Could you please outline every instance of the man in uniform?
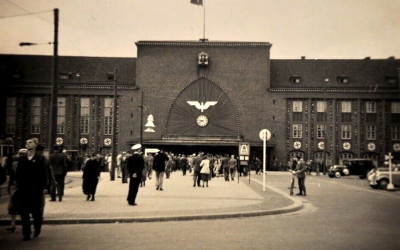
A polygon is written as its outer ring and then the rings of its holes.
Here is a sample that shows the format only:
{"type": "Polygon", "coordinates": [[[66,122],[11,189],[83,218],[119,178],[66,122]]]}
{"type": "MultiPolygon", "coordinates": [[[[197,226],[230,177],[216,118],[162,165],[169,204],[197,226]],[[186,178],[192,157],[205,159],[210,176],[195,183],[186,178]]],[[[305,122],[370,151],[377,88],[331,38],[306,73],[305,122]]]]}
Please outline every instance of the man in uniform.
{"type": "Polygon", "coordinates": [[[145,163],[143,155],[141,153],[141,144],[136,144],[132,147],[133,153],[134,154],[127,159],[127,167],[129,174],[130,179],[129,186],[129,190],[127,200],[129,205],[135,206],[137,205],[135,202],[141,180],[143,168],[145,167],[145,163]]]}

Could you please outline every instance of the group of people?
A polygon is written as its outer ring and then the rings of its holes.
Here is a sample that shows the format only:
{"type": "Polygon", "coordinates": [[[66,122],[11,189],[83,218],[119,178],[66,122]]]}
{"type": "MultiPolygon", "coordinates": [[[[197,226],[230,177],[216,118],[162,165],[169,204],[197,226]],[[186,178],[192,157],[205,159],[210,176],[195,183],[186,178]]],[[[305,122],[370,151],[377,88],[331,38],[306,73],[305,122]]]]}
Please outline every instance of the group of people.
{"type": "Polygon", "coordinates": [[[296,176],[298,180],[299,191],[300,192],[295,195],[301,195],[306,196],[306,189],[305,182],[307,170],[308,170],[307,167],[306,163],[303,158],[297,159],[299,158],[293,158],[292,161],[291,166],[291,170],[294,176],[296,176]]]}

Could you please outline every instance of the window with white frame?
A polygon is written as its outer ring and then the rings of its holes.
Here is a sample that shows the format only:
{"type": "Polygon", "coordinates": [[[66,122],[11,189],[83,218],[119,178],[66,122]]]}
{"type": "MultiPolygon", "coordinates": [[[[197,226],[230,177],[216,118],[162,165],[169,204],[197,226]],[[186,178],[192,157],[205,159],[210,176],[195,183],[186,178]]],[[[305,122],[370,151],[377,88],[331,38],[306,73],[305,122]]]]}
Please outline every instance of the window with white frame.
{"type": "Polygon", "coordinates": [[[344,113],[351,113],[351,101],[342,101],[341,104],[341,112],[344,113]]]}
{"type": "Polygon", "coordinates": [[[16,97],[9,97],[7,98],[6,117],[6,134],[15,134],[16,124],[16,97]]]}
{"type": "Polygon", "coordinates": [[[326,112],[326,106],[327,108],[326,101],[317,101],[317,111],[318,113],[322,113],[326,112]]]}
{"type": "Polygon", "coordinates": [[[104,135],[112,135],[113,119],[113,98],[105,98],[104,101],[104,135]]]}
{"type": "Polygon", "coordinates": [[[80,133],[83,134],[89,134],[90,115],[90,98],[87,98],[85,97],[80,99],[80,133]]]}
{"type": "Polygon", "coordinates": [[[57,134],[65,134],[65,130],[66,106],[66,98],[64,97],[58,97],[57,100],[57,134]]]}
{"type": "Polygon", "coordinates": [[[371,102],[367,102],[365,103],[366,107],[366,113],[376,113],[376,102],[375,102],[369,101],[371,102]]]}
{"type": "Polygon", "coordinates": [[[366,139],[369,140],[375,140],[376,138],[376,126],[374,125],[368,125],[366,128],[366,139]]]}
{"type": "Polygon", "coordinates": [[[40,134],[41,113],[41,97],[33,97],[31,100],[31,108],[32,106],[31,113],[31,133],[34,134],[40,134]]]}
{"type": "Polygon", "coordinates": [[[322,124],[317,124],[317,139],[324,139],[325,137],[326,129],[326,125],[322,124]]]}
{"type": "Polygon", "coordinates": [[[391,105],[391,113],[394,114],[400,114],[400,102],[392,102],[391,105]]]}
{"type": "Polygon", "coordinates": [[[341,129],[342,139],[351,139],[351,125],[341,125],[341,129]]]}
{"type": "Polygon", "coordinates": [[[392,140],[400,140],[400,126],[393,126],[391,127],[392,137],[391,135],[392,140]]]}
{"type": "Polygon", "coordinates": [[[293,138],[302,138],[302,124],[293,124],[293,138]]]}
{"type": "Polygon", "coordinates": [[[302,101],[293,101],[293,112],[302,112],[302,101]]]}

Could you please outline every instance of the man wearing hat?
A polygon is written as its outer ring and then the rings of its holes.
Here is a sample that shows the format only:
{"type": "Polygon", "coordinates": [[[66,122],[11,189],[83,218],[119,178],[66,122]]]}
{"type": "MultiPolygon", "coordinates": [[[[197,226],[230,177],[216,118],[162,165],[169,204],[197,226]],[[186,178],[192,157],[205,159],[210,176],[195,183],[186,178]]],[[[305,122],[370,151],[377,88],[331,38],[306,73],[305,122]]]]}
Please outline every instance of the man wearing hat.
{"type": "Polygon", "coordinates": [[[130,179],[128,196],[127,198],[128,204],[133,206],[137,205],[135,202],[139,187],[140,182],[141,182],[142,171],[145,165],[145,161],[143,155],[139,152],[141,152],[141,144],[136,144],[131,148],[133,151],[133,155],[128,158],[127,161],[127,167],[129,174],[130,179]]]}
{"type": "Polygon", "coordinates": [[[30,240],[31,236],[31,229],[30,214],[32,214],[34,227],[34,238],[40,235],[43,219],[44,197],[43,190],[46,188],[48,175],[46,165],[47,163],[44,157],[37,153],[38,142],[33,139],[29,139],[26,141],[27,155],[21,156],[18,160],[18,165],[15,178],[18,187],[18,191],[20,202],[20,209],[19,209],[23,231],[24,241],[30,240]]]}

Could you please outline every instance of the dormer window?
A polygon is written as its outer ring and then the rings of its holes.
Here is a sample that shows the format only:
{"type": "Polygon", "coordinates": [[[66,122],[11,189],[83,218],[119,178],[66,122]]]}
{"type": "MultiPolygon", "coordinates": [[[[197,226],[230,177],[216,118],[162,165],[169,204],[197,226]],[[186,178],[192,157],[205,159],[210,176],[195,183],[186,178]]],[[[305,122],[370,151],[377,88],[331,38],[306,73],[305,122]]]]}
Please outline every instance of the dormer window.
{"type": "Polygon", "coordinates": [[[338,76],[337,78],[337,82],[340,83],[345,84],[349,83],[349,78],[346,76],[338,76]]]}
{"type": "Polygon", "coordinates": [[[114,80],[114,73],[108,72],[107,75],[107,80],[114,80]]]}
{"type": "Polygon", "coordinates": [[[398,81],[396,76],[386,76],[385,81],[387,82],[385,83],[393,84],[397,84],[398,81]]]}
{"type": "Polygon", "coordinates": [[[207,67],[209,63],[209,55],[207,53],[203,52],[202,52],[198,54],[198,66],[201,67],[207,67]]]}
{"type": "Polygon", "coordinates": [[[61,80],[67,80],[71,79],[72,75],[72,73],[65,72],[61,72],[60,71],[59,76],[61,80]]]}
{"type": "Polygon", "coordinates": [[[290,82],[296,84],[300,84],[302,82],[302,78],[299,76],[291,76],[290,78],[290,82]]]}

